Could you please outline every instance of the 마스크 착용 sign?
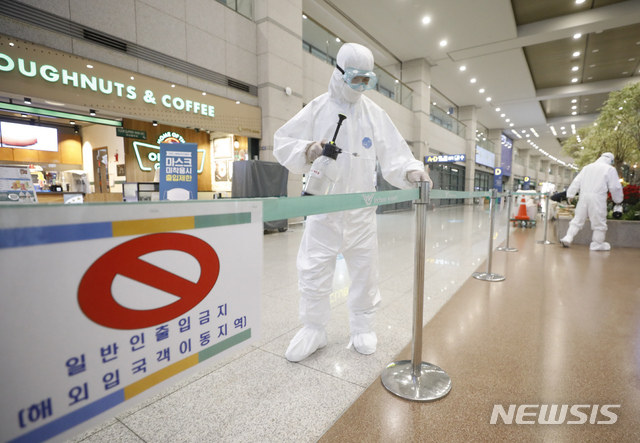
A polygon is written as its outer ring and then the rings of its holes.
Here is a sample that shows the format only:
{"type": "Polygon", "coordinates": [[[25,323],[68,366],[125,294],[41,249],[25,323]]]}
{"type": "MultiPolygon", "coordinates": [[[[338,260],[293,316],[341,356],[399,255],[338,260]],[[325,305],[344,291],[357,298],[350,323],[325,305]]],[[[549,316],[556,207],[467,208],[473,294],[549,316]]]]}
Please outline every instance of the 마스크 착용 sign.
{"type": "Polygon", "coordinates": [[[59,206],[24,205],[3,208],[0,220],[0,253],[3,306],[0,312],[1,354],[3,358],[0,392],[0,442],[66,441],[230,353],[236,352],[259,338],[262,261],[262,202],[219,201],[59,206]],[[57,257],[39,268],[35,279],[33,266],[45,257],[57,257]],[[242,273],[252,278],[237,278],[242,273]]]}
{"type": "Polygon", "coordinates": [[[197,198],[197,144],[193,143],[160,143],[160,151],[159,188],[161,200],[188,200],[197,198]]]}

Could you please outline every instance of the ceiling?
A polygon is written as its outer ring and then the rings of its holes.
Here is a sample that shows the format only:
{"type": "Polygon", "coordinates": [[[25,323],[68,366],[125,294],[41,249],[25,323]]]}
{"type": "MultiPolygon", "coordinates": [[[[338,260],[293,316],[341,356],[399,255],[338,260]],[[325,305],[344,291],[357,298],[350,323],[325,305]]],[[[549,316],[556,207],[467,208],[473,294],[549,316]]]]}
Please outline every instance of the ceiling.
{"type": "Polygon", "coordinates": [[[391,71],[401,63],[415,59],[426,59],[431,65],[431,85],[458,107],[473,105],[477,108],[478,121],[486,128],[501,128],[513,138],[518,148],[532,150],[532,155],[543,155],[534,145],[568,165],[574,161],[561,152],[561,142],[571,135],[572,125],[575,129],[593,122],[609,93],[632,81],[640,81],[640,0],[634,0],[361,0],[303,0],[303,12],[344,40],[366,44],[374,53],[376,64],[391,71]],[[421,19],[427,15],[432,20],[424,26],[421,19]],[[513,128],[522,138],[510,133],[513,128]],[[442,40],[447,40],[446,46],[439,45],[442,40]]]}

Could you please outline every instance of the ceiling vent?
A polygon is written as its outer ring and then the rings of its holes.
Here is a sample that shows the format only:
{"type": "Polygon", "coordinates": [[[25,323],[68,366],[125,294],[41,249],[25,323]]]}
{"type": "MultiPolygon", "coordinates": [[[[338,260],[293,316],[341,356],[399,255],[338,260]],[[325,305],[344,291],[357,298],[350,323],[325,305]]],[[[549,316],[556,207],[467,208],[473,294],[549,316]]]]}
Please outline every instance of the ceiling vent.
{"type": "Polygon", "coordinates": [[[115,39],[105,34],[91,30],[87,29],[83,29],[83,35],[84,39],[91,41],[118,51],[127,52],[127,43],[123,41],[115,39]]]}

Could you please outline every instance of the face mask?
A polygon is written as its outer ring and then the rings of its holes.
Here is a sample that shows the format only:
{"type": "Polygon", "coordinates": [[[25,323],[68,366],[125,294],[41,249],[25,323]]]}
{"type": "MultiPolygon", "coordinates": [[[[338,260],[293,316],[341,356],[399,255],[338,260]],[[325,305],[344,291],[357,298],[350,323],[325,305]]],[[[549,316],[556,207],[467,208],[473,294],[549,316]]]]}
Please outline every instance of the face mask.
{"type": "Polygon", "coordinates": [[[341,82],[340,87],[341,93],[346,100],[351,103],[353,103],[357,102],[360,98],[362,94],[362,91],[355,90],[350,87],[345,82],[341,82]]]}

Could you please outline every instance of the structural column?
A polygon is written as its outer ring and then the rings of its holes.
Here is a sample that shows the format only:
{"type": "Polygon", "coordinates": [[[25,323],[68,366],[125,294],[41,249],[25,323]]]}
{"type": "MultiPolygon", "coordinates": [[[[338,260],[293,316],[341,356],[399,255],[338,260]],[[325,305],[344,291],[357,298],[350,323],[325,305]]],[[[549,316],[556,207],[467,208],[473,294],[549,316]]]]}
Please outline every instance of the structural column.
{"type": "Polygon", "coordinates": [[[499,129],[488,129],[487,139],[494,145],[495,153],[494,151],[495,156],[494,173],[495,176],[495,168],[502,168],[502,149],[501,138],[502,130],[498,128],[499,129]]]}
{"type": "Polygon", "coordinates": [[[550,160],[547,160],[541,159],[540,163],[540,167],[539,170],[541,170],[538,181],[550,182],[550,176],[549,172],[550,164],[550,160]]]}
{"type": "MultiPolygon", "coordinates": [[[[476,139],[477,117],[477,108],[472,105],[459,108],[459,120],[466,125],[465,144],[465,153],[466,157],[465,166],[465,192],[474,192],[475,176],[475,153],[476,139]]],[[[465,204],[469,205],[473,205],[473,198],[465,199],[465,204]]]]}
{"type": "Polygon", "coordinates": [[[521,153],[524,161],[525,171],[524,175],[529,177],[531,179],[535,179],[537,176],[536,171],[537,157],[531,155],[531,150],[522,150],[521,153]]]}
{"type": "Polygon", "coordinates": [[[558,165],[554,164],[555,165],[550,165],[549,182],[553,183],[557,187],[559,182],[557,174],[558,168],[559,170],[558,165]]]}
{"type": "Polygon", "coordinates": [[[416,158],[423,161],[425,157],[429,155],[429,148],[427,136],[430,119],[430,102],[431,66],[425,59],[415,59],[402,64],[402,81],[413,90],[412,106],[413,110],[413,138],[409,143],[416,158]]]}
{"type": "Polygon", "coordinates": [[[302,108],[303,71],[302,60],[302,0],[255,0],[255,21],[257,25],[258,85],[259,106],[262,110],[262,135],[259,158],[266,161],[276,161],[273,155],[273,138],[276,131],[302,108]]]}

